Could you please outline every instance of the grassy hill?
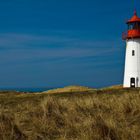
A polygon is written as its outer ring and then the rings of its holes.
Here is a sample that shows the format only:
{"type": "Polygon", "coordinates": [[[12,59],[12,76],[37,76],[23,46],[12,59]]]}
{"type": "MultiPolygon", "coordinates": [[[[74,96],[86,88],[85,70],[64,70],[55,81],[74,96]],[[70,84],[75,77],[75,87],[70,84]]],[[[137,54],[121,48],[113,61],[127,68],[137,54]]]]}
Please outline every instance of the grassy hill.
{"type": "Polygon", "coordinates": [[[79,92],[83,92],[94,91],[95,89],[87,87],[79,86],[66,86],[68,87],[54,89],[42,92],[45,93],[51,94],[55,94],[58,93],[56,94],[61,93],[68,93],[79,92]]]}
{"type": "Polygon", "coordinates": [[[44,92],[40,93],[30,93],[8,92],[0,92],[0,139],[3,140],[68,140],[140,140],[140,135],[139,131],[140,129],[140,89],[124,89],[120,86],[100,89],[93,89],[85,87],[73,86],[68,87],[44,92]]]}

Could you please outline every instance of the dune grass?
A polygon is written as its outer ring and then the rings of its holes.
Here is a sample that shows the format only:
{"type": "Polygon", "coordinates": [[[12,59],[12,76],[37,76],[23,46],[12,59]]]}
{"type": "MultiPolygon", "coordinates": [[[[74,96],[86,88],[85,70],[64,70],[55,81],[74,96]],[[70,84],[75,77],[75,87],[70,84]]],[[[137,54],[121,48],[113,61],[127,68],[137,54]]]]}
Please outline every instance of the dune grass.
{"type": "Polygon", "coordinates": [[[104,89],[90,91],[70,92],[71,93],[66,92],[54,94],[38,93],[29,93],[4,92],[0,92],[0,140],[139,140],[140,138],[140,89],[124,89],[120,88],[118,89],[108,88],[104,89]]]}

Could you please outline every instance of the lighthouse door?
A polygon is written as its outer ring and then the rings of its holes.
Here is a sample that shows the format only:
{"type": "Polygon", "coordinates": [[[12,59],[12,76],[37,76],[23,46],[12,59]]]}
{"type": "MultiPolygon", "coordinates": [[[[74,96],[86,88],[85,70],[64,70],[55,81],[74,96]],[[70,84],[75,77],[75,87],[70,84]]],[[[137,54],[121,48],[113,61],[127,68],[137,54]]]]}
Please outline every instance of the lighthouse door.
{"type": "Polygon", "coordinates": [[[131,78],[130,81],[130,87],[135,88],[135,78],[131,78]]]}

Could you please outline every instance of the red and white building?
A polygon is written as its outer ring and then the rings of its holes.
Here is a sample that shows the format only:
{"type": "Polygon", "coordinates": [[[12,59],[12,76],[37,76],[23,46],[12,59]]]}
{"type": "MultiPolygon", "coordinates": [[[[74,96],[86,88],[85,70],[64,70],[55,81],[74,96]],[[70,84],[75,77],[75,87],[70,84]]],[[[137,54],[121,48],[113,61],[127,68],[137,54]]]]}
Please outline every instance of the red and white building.
{"type": "Polygon", "coordinates": [[[127,21],[128,28],[127,32],[123,33],[123,38],[126,42],[126,48],[125,63],[124,78],[123,87],[129,88],[132,87],[140,87],[140,19],[137,15],[136,11],[135,10],[133,17],[131,19],[127,21]]]}

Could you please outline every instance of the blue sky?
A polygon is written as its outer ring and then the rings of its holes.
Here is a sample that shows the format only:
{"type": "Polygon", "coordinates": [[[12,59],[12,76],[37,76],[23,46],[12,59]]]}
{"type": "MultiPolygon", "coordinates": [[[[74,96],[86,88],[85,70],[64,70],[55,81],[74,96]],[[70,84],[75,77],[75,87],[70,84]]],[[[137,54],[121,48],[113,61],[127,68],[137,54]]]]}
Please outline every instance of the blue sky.
{"type": "Polygon", "coordinates": [[[80,85],[94,87],[101,87],[118,84],[122,84],[123,78],[124,57],[125,49],[125,42],[122,41],[121,36],[122,32],[126,30],[125,21],[133,15],[134,7],[136,7],[139,14],[140,14],[140,9],[138,6],[140,2],[135,3],[131,0],[123,1],[119,0],[115,1],[109,0],[55,0],[1,0],[0,3],[0,88],[15,87],[21,88],[28,87],[59,87],[69,85],[80,85]]]}

